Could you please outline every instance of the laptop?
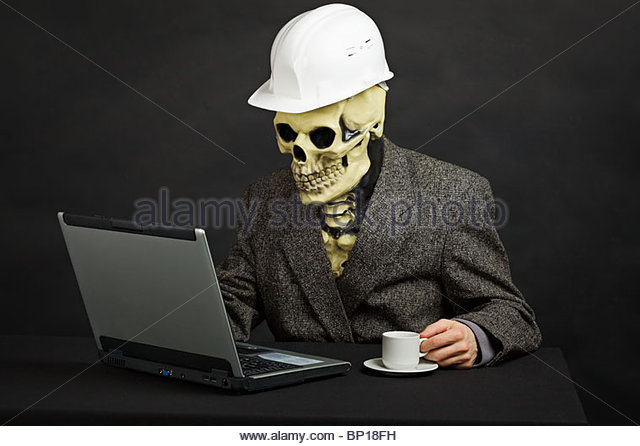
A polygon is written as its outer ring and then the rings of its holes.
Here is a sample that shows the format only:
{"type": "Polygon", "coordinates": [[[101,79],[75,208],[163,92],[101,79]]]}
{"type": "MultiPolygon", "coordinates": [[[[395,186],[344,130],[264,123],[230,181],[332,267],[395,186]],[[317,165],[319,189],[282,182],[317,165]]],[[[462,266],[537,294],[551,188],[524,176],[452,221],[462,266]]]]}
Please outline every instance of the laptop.
{"type": "Polygon", "coordinates": [[[348,373],[352,365],[348,362],[234,341],[204,229],[141,226],[132,222],[101,217],[82,216],[59,212],[58,217],[102,363],[107,365],[149,373],[168,379],[187,381],[234,390],[251,392],[302,382],[317,378],[348,373]]]}

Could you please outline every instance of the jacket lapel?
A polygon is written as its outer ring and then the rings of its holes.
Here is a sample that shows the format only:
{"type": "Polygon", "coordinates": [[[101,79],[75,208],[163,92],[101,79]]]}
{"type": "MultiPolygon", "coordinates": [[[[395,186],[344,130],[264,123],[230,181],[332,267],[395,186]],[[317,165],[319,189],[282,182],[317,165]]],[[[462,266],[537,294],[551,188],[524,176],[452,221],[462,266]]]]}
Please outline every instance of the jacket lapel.
{"type": "Polygon", "coordinates": [[[413,189],[404,180],[410,167],[403,154],[389,141],[384,138],[384,155],[382,168],[362,221],[355,245],[345,266],[342,276],[337,279],[337,286],[347,314],[349,316],[374,288],[376,284],[384,282],[385,264],[396,262],[402,256],[398,251],[402,248],[407,232],[407,225],[401,224],[411,217],[406,211],[415,205],[415,195],[413,189]]]}
{"type": "MultiPolygon", "coordinates": [[[[333,276],[330,263],[326,253],[320,227],[315,223],[319,217],[319,212],[313,212],[309,213],[315,222],[308,222],[307,209],[300,204],[294,208],[290,203],[287,215],[293,216],[296,210],[300,210],[297,219],[290,218],[280,242],[287,259],[302,289],[318,318],[334,342],[354,342],[350,325],[333,276]]],[[[297,200],[297,191],[295,195],[297,200]]]]}

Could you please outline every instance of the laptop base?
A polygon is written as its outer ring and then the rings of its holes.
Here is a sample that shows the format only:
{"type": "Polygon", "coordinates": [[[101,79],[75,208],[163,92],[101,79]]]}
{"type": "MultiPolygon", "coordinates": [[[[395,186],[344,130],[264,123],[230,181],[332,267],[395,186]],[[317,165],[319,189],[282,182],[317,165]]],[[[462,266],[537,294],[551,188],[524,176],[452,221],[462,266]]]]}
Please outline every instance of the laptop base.
{"type": "Polygon", "coordinates": [[[351,367],[343,364],[315,369],[308,369],[293,373],[268,376],[238,378],[231,376],[229,372],[218,370],[212,370],[208,372],[126,356],[117,351],[106,352],[99,350],[101,363],[109,366],[137,371],[155,375],[162,378],[188,382],[226,389],[238,392],[253,392],[301,383],[319,378],[340,375],[345,375],[351,367]]]}

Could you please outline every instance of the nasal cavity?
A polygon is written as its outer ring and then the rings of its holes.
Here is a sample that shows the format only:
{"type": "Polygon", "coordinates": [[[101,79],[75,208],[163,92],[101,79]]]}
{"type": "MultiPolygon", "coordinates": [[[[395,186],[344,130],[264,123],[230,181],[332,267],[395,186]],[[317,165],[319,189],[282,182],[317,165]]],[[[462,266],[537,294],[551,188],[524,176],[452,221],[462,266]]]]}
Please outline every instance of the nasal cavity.
{"type": "Polygon", "coordinates": [[[297,145],[295,145],[293,149],[294,158],[298,161],[302,162],[306,161],[306,155],[303,149],[297,145]]]}

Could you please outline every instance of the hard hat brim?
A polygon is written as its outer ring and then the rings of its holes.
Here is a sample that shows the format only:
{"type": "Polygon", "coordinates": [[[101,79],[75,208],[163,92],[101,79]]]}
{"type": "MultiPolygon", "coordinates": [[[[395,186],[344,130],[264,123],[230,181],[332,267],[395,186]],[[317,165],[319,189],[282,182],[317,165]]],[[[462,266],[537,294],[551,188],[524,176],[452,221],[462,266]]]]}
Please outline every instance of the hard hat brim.
{"type": "MultiPolygon", "coordinates": [[[[249,104],[255,107],[277,112],[294,113],[301,113],[316,109],[324,106],[329,105],[355,95],[360,92],[339,93],[334,97],[325,98],[323,101],[311,101],[282,95],[274,94],[270,87],[270,78],[260,86],[251,96],[248,100],[249,104]]],[[[384,76],[369,85],[360,91],[363,91],[379,83],[391,79],[394,75],[392,71],[387,71],[384,76]]]]}

